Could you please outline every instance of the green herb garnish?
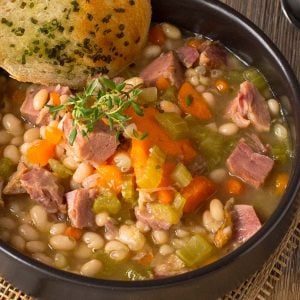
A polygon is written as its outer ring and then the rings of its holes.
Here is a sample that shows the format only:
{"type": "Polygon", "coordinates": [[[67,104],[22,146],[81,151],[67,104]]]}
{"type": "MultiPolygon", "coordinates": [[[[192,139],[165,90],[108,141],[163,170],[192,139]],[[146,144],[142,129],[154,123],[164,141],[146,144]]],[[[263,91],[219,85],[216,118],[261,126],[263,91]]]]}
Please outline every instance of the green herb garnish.
{"type": "MultiPolygon", "coordinates": [[[[51,114],[55,115],[62,110],[66,110],[71,112],[73,120],[73,126],[69,138],[70,145],[73,145],[79,130],[83,136],[88,136],[89,133],[93,131],[96,124],[99,120],[102,120],[109,125],[110,129],[116,131],[117,138],[131,119],[131,116],[126,115],[125,110],[132,106],[135,113],[140,116],[144,115],[143,110],[137,102],[137,98],[141,91],[139,88],[132,88],[131,90],[125,89],[126,84],[124,82],[117,84],[105,77],[101,77],[91,82],[84,91],[70,97],[66,103],[57,106],[47,105],[51,114]]],[[[148,135],[145,132],[140,135],[135,131],[134,138],[143,139],[148,135]]]]}
{"type": "Polygon", "coordinates": [[[193,101],[193,99],[191,95],[188,95],[185,100],[187,106],[191,106],[191,105],[193,101]]]}

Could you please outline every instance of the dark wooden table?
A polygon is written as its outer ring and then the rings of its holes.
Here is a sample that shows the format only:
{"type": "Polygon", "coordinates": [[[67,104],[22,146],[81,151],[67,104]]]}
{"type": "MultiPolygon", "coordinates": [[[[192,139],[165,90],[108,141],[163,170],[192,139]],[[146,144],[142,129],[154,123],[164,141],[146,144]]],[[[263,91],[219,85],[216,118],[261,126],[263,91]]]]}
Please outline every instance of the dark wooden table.
{"type": "MultiPolygon", "coordinates": [[[[298,29],[289,23],[282,12],[280,0],[221,0],[250,19],[268,35],[273,41],[285,56],[291,65],[299,81],[300,81],[300,29],[298,29]]],[[[293,258],[288,265],[284,274],[277,283],[270,298],[273,300],[300,300],[300,247],[295,252],[293,258]]]]}

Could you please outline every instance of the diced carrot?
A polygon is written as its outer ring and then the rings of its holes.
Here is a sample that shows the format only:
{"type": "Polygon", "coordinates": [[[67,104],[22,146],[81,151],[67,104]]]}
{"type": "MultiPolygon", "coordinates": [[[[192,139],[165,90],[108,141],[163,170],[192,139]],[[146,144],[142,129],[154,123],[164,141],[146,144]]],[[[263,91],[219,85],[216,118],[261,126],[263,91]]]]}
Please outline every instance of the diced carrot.
{"type": "Polygon", "coordinates": [[[132,118],[132,122],[136,124],[139,131],[142,132],[147,132],[148,136],[142,141],[146,143],[148,142],[151,146],[156,145],[166,154],[170,156],[178,157],[184,160],[189,161],[193,159],[196,155],[196,151],[194,149],[190,140],[186,139],[177,140],[173,140],[167,133],[159,124],[156,120],[155,115],[159,112],[154,108],[150,107],[144,109],[144,117],[139,116],[131,109],[127,110],[127,114],[132,118]]]}
{"type": "Polygon", "coordinates": [[[45,139],[49,142],[56,145],[60,142],[63,136],[63,134],[62,130],[58,129],[57,127],[47,126],[46,130],[45,131],[45,139]]]}
{"type": "Polygon", "coordinates": [[[200,93],[198,93],[194,87],[189,83],[185,82],[181,87],[178,94],[179,105],[184,112],[196,117],[204,121],[210,120],[212,118],[212,114],[207,104],[200,93]]]}
{"type": "Polygon", "coordinates": [[[172,185],[173,181],[171,177],[171,175],[176,166],[176,164],[174,162],[170,161],[166,161],[163,166],[163,174],[161,182],[160,181],[159,187],[168,187],[172,185]]]}
{"type": "Polygon", "coordinates": [[[81,230],[81,229],[69,226],[70,227],[67,227],[64,233],[64,235],[74,238],[75,240],[79,240],[83,234],[83,230],[81,230]]]}
{"type": "Polygon", "coordinates": [[[289,179],[289,175],[286,173],[281,173],[277,176],[275,184],[276,186],[276,194],[278,195],[282,195],[284,192],[287,186],[289,179]]]}
{"type": "Polygon", "coordinates": [[[120,170],[114,165],[101,165],[97,167],[97,173],[100,175],[98,180],[98,184],[100,187],[112,189],[117,193],[121,192],[122,180],[122,174],[120,170]]]}
{"type": "Polygon", "coordinates": [[[61,104],[60,97],[60,95],[59,94],[55,92],[51,92],[50,95],[50,100],[54,106],[57,106],[61,104]]]}
{"type": "Polygon", "coordinates": [[[187,200],[183,209],[184,213],[189,213],[195,211],[197,207],[211,196],[216,190],[215,184],[209,179],[207,177],[203,176],[197,176],[193,178],[191,182],[187,187],[183,188],[181,192],[183,197],[187,200]]]}
{"type": "Polygon", "coordinates": [[[150,254],[147,254],[144,256],[139,260],[138,261],[139,264],[143,266],[149,266],[151,263],[153,259],[153,254],[149,253],[150,254]]]}
{"type": "Polygon", "coordinates": [[[165,43],[166,39],[166,37],[162,28],[161,25],[157,24],[158,25],[155,25],[150,29],[148,38],[151,43],[157,45],[161,46],[165,43]]]}
{"type": "Polygon", "coordinates": [[[158,90],[167,90],[171,85],[170,80],[164,77],[159,77],[156,81],[156,86],[158,90]]]}
{"type": "Polygon", "coordinates": [[[187,46],[191,47],[196,48],[198,49],[201,45],[203,42],[204,41],[198,38],[192,38],[187,41],[187,46]]]}
{"type": "Polygon", "coordinates": [[[174,191],[170,190],[162,190],[157,192],[158,200],[160,203],[165,204],[171,204],[173,202],[174,196],[174,191]]]}
{"type": "Polygon", "coordinates": [[[218,79],[220,80],[216,80],[215,85],[217,89],[220,93],[227,93],[229,90],[229,85],[227,81],[222,79],[218,79]]]}
{"type": "Polygon", "coordinates": [[[49,159],[53,158],[55,155],[55,145],[46,140],[38,140],[31,145],[27,151],[27,154],[26,154],[28,161],[34,164],[37,164],[41,166],[46,166],[48,163],[49,159]]]}
{"type": "Polygon", "coordinates": [[[226,187],[227,185],[227,192],[230,194],[236,195],[240,195],[243,191],[244,189],[243,185],[240,181],[236,179],[230,178],[227,182],[226,187]]]}

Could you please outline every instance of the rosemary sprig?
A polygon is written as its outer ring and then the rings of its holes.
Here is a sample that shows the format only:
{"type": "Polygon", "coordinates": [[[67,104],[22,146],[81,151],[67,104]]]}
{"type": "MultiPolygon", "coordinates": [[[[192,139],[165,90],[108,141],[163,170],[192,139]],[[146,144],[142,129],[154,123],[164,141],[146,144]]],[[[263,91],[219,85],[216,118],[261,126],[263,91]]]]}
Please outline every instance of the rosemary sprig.
{"type": "MultiPolygon", "coordinates": [[[[66,103],[57,106],[49,105],[48,104],[49,112],[55,116],[62,110],[70,111],[73,119],[73,126],[69,138],[69,142],[72,146],[80,129],[82,136],[88,136],[93,131],[96,124],[99,120],[103,120],[107,122],[111,130],[115,130],[117,138],[131,119],[131,116],[126,115],[125,110],[132,107],[136,114],[143,117],[143,110],[137,102],[137,98],[141,91],[140,89],[134,88],[128,91],[125,87],[125,83],[117,84],[111,80],[104,77],[101,77],[92,81],[83,92],[78,93],[70,97],[66,103]]],[[[142,139],[148,136],[146,132],[139,135],[136,131],[133,134],[135,138],[142,139]]]]}

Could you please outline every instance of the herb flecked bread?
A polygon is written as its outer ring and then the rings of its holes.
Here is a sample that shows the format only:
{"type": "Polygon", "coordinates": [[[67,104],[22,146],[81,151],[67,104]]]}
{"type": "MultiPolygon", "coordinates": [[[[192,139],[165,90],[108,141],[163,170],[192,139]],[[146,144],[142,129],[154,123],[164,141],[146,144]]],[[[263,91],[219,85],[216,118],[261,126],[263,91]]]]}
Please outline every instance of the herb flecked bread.
{"type": "Polygon", "coordinates": [[[9,72],[11,76],[19,81],[38,83],[48,85],[58,84],[67,85],[73,88],[80,88],[84,86],[88,78],[100,73],[113,76],[130,64],[144,45],[146,40],[151,18],[151,11],[150,0],[77,0],[73,1],[59,0],[0,0],[0,66],[9,72]]]}

